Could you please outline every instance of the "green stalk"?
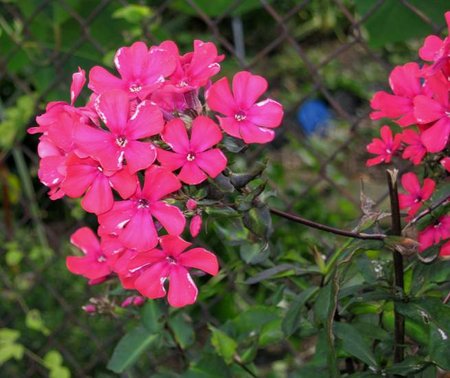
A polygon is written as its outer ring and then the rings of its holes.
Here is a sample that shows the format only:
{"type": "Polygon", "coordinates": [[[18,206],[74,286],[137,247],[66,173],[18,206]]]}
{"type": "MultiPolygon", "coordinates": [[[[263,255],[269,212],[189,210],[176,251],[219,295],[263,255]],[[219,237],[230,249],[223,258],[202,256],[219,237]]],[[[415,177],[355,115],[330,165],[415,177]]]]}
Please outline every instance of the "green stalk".
{"type": "Polygon", "coordinates": [[[22,185],[24,191],[25,197],[28,202],[31,216],[37,237],[41,246],[45,248],[49,248],[49,244],[48,241],[43,224],[40,217],[40,210],[38,206],[36,197],[29,172],[22,151],[17,147],[12,148],[12,154],[15,162],[22,185]]]}

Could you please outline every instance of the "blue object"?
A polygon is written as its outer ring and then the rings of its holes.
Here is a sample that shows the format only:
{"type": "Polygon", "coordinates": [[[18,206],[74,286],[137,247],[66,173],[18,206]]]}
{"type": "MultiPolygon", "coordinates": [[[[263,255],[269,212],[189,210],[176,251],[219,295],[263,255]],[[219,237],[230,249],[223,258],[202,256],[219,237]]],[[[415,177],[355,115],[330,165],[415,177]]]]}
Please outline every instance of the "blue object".
{"type": "Polygon", "coordinates": [[[306,100],[298,109],[297,114],[297,119],[299,123],[306,135],[310,135],[316,133],[324,133],[331,123],[332,115],[330,109],[324,101],[318,99],[306,100]]]}

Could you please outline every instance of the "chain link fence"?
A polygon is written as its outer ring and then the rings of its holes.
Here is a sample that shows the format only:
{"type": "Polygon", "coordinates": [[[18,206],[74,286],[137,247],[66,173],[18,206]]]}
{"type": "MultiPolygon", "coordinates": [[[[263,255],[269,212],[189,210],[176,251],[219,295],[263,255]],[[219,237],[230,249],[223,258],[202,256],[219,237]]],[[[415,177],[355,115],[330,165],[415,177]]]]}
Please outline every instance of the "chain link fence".
{"type": "MultiPolygon", "coordinates": [[[[63,223],[61,219],[81,219],[72,200],[58,205],[48,200],[45,189],[36,182],[37,160],[35,139],[24,132],[44,110],[48,100],[68,100],[71,74],[80,66],[87,71],[96,64],[108,64],[111,68],[114,50],[139,38],[151,45],[170,38],[179,44],[182,51],[188,51],[194,39],[212,40],[227,57],[221,74],[231,74],[241,68],[268,77],[271,96],[281,101],[286,107],[285,121],[270,149],[271,165],[283,165],[288,172],[287,182],[296,183],[296,196],[291,195],[289,184],[282,188],[274,178],[270,183],[284,209],[297,209],[310,192],[327,201],[337,214],[336,223],[342,225],[340,214],[344,201],[357,214],[361,176],[381,201],[383,196],[381,172],[370,176],[364,171],[365,146],[375,131],[368,119],[368,100],[374,91],[384,88],[390,69],[396,64],[417,58],[412,53],[426,34],[443,31],[443,11],[425,11],[418,1],[294,0],[279,1],[261,0],[212,1],[196,0],[150,1],[100,0],[96,1],[76,0],[0,1],[0,125],[1,139],[0,166],[2,194],[2,255],[15,248],[14,239],[29,245],[38,242],[42,248],[24,252],[18,269],[13,263],[2,266],[0,274],[0,328],[20,328],[16,318],[29,318],[32,308],[44,314],[49,309],[59,308],[46,321],[48,329],[28,327],[21,330],[28,349],[21,363],[10,362],[0,368],[0,376],[47,377],[47,372],[38,359],[50,350],[57,349],[74,377],[100,376],[125,325],[115,319],[89,317],[82,313],[81,307],[89,297],[99,295],[96,287],[88,287],[65,272],[66,242],[77,221],[63,223]],[[325,113],[326,124],[321,125],[317,115],[317,103],[325,113]]],[[[261,148],[250,151],[249,162],[258,159],[268,152],[261,148]]],[[[208,306],[200,304],[208,322],[208,306]]],[[[148,355],[152,364],[158,364],[158,357],[148,355]]]]}

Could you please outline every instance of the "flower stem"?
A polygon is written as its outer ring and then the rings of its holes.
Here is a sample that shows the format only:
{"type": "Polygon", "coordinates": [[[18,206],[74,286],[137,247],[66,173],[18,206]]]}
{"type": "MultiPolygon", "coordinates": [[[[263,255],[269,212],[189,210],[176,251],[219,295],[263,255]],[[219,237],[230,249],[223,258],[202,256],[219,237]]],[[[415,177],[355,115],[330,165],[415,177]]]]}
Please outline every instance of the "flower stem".
{"type": "Polygon", "coordinates": [[[300,216],[282,211],[278,209],[270,207],[270,211],[271,213],[279,216],[294,222],[302,224],[308,227],[318,229],[327,232],[343,236],[357,239],[370,240],[384,240],[387,236],[383,234],[374,234],[358,233],[350,231],[340,229],[329,226],[309,220],[300,216]]]}
{"type": "MultiPolygon", "coordinates": [[[[398,195],[397,176],[398,170],[391,171],[387,170],[387,177],[389,192],[391,209],[392,235],[401,236],[401,220],[398,195]]],[[[397,363],[403,361],[404,357],[405,329],[405,318],[398,312],[394,302],[394,333],[395,337],[394,354],[394,362],[397,363]]],[[[403,256],[397,251],[393,251],[394,273],[394,290],[399,291],[404,295],[404,279],[403,256]]]]}

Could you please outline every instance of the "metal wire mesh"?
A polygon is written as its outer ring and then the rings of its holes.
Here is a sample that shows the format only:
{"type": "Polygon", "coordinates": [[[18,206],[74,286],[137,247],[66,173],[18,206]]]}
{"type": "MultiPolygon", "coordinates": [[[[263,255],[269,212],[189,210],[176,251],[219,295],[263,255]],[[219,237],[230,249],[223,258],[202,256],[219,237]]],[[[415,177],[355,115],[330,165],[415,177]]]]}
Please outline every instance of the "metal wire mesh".
{"type": "MultiPolygon", "coordinates": [[[[151,6],[152,14],[139,21],[139,31],[149,44],[160,42],[163,37],[185,41],[184,32],[189,31],[189,35],[214,41],[232,64],[223,70],[227,73],[239,68],[267,75],[271,93],[275,98],[286,97],[286,119],[274,144],[273,158],[293,169],[291,179],[302,181],[302,191],[295,199],[279,191],[285,207],[289,209],[305,195],[314,189],[319,195],[338,195],[359,206],[358,183],[365,156],[364,147],[371,135],[367,100],[371,90],[383,87],[393,63],[382,48],[373,48],[369,43],[365,26],[389,0],[374,1],[372,6],[364,15],[355,11],[355,2],[348,0],[258,1],[246,15],[236,11],[249,0],[232,0],[219,15],[212,15],[203,1],[190,0],[180,1],[139,1],[138,4],[151,6]],[[321,98],[331,109],[339,132],[331,148],[324,151],[302,134],[296,119],[296,109],[307,100],[321,98]],[[339,20],[339,30],[302,32],[298,27],[311,12],[311,6],[325,12],[331,10],[339,20]],[[367,96],[356,97],[336,88],[327,76],[332,69],[342,70],[342,77],[352,75],[368,83],[367,96]],[[297,137],[298,144],[318,162],[308,176],[294,168],[308,164],[302,157],[285,154],[282,148],[286,139],[297,137]],[[154,25],[179,24],[178,32],[160,33],[154,25]],[[370,70],[380,73],[373,79],[365,77],[365,68],[370,65],[370,70]],[[254,17],[261,17],[260,27],[254,28],[254,17]],[[180,12],[179,3],[190,10],[187,14],[180,12]],[[316,46],[325,46],[317,55],[316,46]],[[350,151],[354,161],[347,161],[350,151]],[[284,61],[279,59],[281,55],[287,57],[284,61]]],[[[99,40],[93,29],[99,30],[99,22],[110,34],[121,35],[124,46],[134,38],[130,25],[122,25],[123,29],[108,29],[116,10],[132,3],[124,0],[75,1],[63,0],[24,1],[28,6],[21,7],[12,1],[0,1],[0,16],[3,46],[0,45],[0,95],[4,109],[13,106],[23,95],[34,97],[35,108],[24,128],[33,124],[35,116],[42,112],[44,104],[59,95],[68,97],[70,74],[76,70],[73,58],[79,56],[85,70],[102,61],[103,57],[118,47],[105,40],[99,40]],[[56,23],[53,35],[44,44],[40,30],[42,23],[55,23],[56,16],[70,21],[71,31],[58,29],[56,23]],[[37,82],[36,75],[44,78],[37,82]]],[[[64,270],[65,251],[60,247],[75,225],[57,224],[54,214],[60,210],[47,199],[45,188],[35,186],[37,201],[54,254],[36,268],[33,259],[25,258],[23,270],[29,274],[32,284],[9,306],[0,305],[0,327],[13,327],[16,316],[33,308],[57,307],[61,310],[49,335],[32,348],[41,356],[51,349],[59,350],[73,375],[83,377],[104,371],[113,346],[122,333],[122,326],[115,320],[99,320],[81,315],[80,305],[96,290],[88,287],[85,292],[72,293],[73,298],[66,295],[71,285],[70,280],[58,281],[58,272],[64,270]],[[86,350],[76,350],[72,335],[74,331],[86,346],[86,350]],[[29,303],[37,291],[44,292],[35,303],[29,303]]],[[[22,195],[12,210],[3,196],[4,235],[6,240],[16,237],[14,227],[6,225],[12,211],[20,213],[22,226],[34,222],[28,196],[22,195]]],[[[18,138],[13,148],[22,152],[32,173],[36,173],[37,159],[33,137],[18,138]]],[[[410,1],[400,0],[401,5],[421,20],[435,33],[442,31],[443,20],[432,20],[410,1]]],[[[18,374],[25,377],[46,376],[48,371],[27,354],[22,369],[18,374]]],[[[15,171],[15,162],[9,149],[1,154],[1,168],[15,171]]],[[[17,293],[16,286],[5,274],[1,274],[2,292],[17,293]]],[[[253,151],[252,159],[258,157],[263,148],[253,151]]],[[[202,305],[207,320],[209,307],[202,305]]],[[[8,187],[2,179],[2,187],[8,187]]]]}

